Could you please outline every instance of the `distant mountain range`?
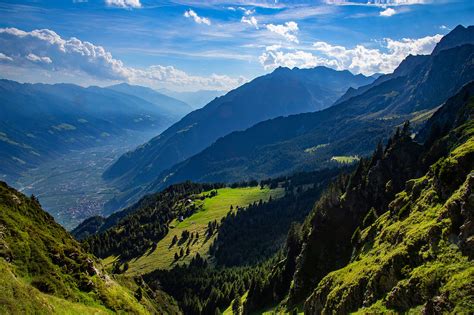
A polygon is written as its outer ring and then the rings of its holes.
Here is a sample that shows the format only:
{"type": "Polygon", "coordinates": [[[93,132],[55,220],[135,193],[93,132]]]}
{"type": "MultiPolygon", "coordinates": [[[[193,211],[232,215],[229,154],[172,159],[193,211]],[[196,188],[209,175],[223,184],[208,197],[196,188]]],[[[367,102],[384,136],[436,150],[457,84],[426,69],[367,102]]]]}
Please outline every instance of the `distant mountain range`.
{"type": "Polygon", "coordinates": [[[158,92],[182,101],[190,105],[193,109],[197,109],[201,108],[213,100],[217,97],[224,95],[227,91],[205,90],[201,90],[189,92],[180,92],[167,89],[163,88],[158,90],[158,92]]]}
{"type": "Polygon", "coordinates": [[[258,78],[212,101],[204,107],[189,114],[158,136],[135,150],[124,155],[104,173],[104,178],[116,181],[124,190],[135,189],[152,181],[163,171],[201,151],[219,138],[237,130],[243,130],[261,121],[277,117],[319,110],[326,108],[339,98],[350,87],[357,87],[371,83],[374,79],[360,75],[354,75],[347,71],[338,71],[323,67],[319,67],[312,69],[298,69],[278,68],[272,73],[258,78]]]}
{"type": "Polygon", "coordinates": [[[125,83],[110,86],[107,88],[126,94],[135,96],[157,106],[161,111],[162,109],[164,115],[167,115],[174,119],[178,119],[182,117],[190,112],[194,109],[186,103],[177,99],[158,92],[150,88],[134,85],[132,85],[125,83]]]}
{"type": "MultiPolygon", "coordinates": [[[[156,172],[175,162],[192,151],[189,147],[204,147],[204,142],[200,140],[198,146],[193,145],[198,141],[198,127],[187,120],[200,112],[192,113],[144,146],[124,156],[104,174],[110,178],[120,178],[136,190],[132,193],[121,196],[122,201],[116,202],[115,206],[149,192],[160,190],[171,184],[187,180],[202,182],[230,182],[271,177],[298,171],[322,168],[335,164],[340,156],[352,158],[369,154],[378,141],[386,139],[394,127],[410,119],[415,128],[423,122],[451,95],[474,78],[474,46],[468,40],[474,31],[473,27],[465,28],[460,26],[443,38],[431,55],[408,56],[393,73],[379,77],[372,83],[357,89],[351,88],[331,107],[317,112],[307,113],[300,107],[302,114],[280,117],[261,122],[245,130],[231,133],[219,139],[201,152],[173,166],[156,177],[156,172]],[[151,182],[143,191],[136,188],[146,182],[151,182]]],[[[301,70],[291,70],[281,68],[266,77],[259,78],[248,84],[261,81],[276,84],[286,75],[291,78],[305,72],[301,70]]],[[[291,86],[283,94],[301,95],[288,81],[284,86],[291,86]]],[[[218,129],[210,122],[216,115],[212,114],[203,128],[209,126],[209,132],[218,129]]],[[[270,95],[260,96],[260,102],[274,104],[270,95]]],[[[324,68],[316,68],[305,73],[332,72],[324,68]]],[[[238,89],[229,93],[226,97],[238,93],[238,89]]],[[[275,91],[283,91],[277,84],[275,91]]],[[[279,95],[280,104],[286,104],[279,95]]],[[[313,106],[309,100],[306,108],[313,106]]],[[[212,106],[213,101],[202,110],[212,106]]],[[[317,89],[311,89],[312,93],[316,93],[317,89]]]]}
{"type": "Polygon", "coordinates": [[[44,161],[70,149],[78,149],[106,143],[116,136],[125,135],[127,130],[146,131],[161,131],[192,109],[186,104],[143,87],[119,85],[108,88],[92,87],[86,88],[70,84],[24,84],[7,80],[0,80],[0,146],[0,175],[14,177],[23,171],[35,166],[44,161]],[[142,94],[143,98],[136,96],[142,94]]]}
{"type": "MultiPolygon", "coordinates": [[[[189,179],[200,182],[228,182],[277,176],[293,171],[322,168],[334,162],[334,156],[361,156],[369,154],[378,141],[384,140],[393,128],[408,119],[413,121],[414,127],[428,118],[433,111],[465,84],[474,79],[474,45],[470,44],[456,45],[451,36],[457,36],[457,31],[453,31],[453,35],[448,35],[439,44],[445,50],[435,49],[436,53],[428,56],[409,56],[393,73],[379,78],[372,84],[352,92],[352,96],[327,109],[317,112],[277,118],[260,123],[244,131],[233,133],[220,139],[198,154],[175,166],[162,174],[149,188],[151,192],[171,184],[189,179]]],[[[474,32],[471,26],[469,34],[474,32]]]]}

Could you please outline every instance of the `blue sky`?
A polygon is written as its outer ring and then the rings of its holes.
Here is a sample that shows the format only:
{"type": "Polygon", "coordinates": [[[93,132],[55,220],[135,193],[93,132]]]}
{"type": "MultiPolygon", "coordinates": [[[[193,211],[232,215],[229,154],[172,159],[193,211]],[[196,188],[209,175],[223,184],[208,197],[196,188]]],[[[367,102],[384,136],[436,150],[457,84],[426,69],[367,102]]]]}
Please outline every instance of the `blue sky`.
{"type": "Polygon", "coordinates": [[[104,85],[122,81],[159,88],[164,87],[177,90],[218,89],[227,90],[255,77],[269,72],[278,66],[312,67],[322,65],[368,75],[378,72],[391,72],[407,54],[428,54],[440,38],[458,24],[469,25],[474,24],[474,1],[426,0],[380,0],[262,1],[217,1],[179,0],[175,1],[133,0],[36,1],[0,1],[0,77],[28,82],[70,82],[85,85],[93,84],[104,85]]]}

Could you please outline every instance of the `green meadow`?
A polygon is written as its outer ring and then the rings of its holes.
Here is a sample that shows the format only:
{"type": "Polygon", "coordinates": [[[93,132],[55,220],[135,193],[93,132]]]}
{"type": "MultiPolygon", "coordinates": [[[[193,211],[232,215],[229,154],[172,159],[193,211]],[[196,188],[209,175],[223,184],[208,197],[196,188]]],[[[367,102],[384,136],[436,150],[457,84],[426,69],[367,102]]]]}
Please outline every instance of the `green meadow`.
{"type": "MultiPolygon", "coordinates": [[[[152,271],[156,269],[167,269],[171,268],[176,264],[189,263],[194,256],[198,253],[203,257],[209,258],[208,254],[210,246],[217,235],[216,233],[209,238],[206,234],[208,223],[215,220],[219,223],[229,212],[232,204],[233,211],[237,211],[237,207],[244,207],[260,200],[267,201],[270,197],[277,198],[283,196],[284,192],[283,188],[271,189],[265,187],[263,188],[257,187],[231,188],[222,188],[217,190],[217,195],[213,197],[202,200],[195,198],[194,203],[201,209],[181,222],[176,219],[171,222],[169,228],[169,232],[162,240],[158,242],[155,250],[146,253],[140,257],[129,262],[129,268],[126,274],[133,275],[144,274],[152,271]],[[196,236],[180,244],[179,240],[176,244],[172,245],[172,241],[175,236],[180,240],[182,233],[186,230],[196,236]],[[180,253],[181,248],[185,254],[177,260],[175,260],[175,253],[180,253]],[[189,254],[186,253],[189,248],[189,254]]],[[[109,257],[104,260],[104,264],[112,264],[116,257],[109,257]]],[[[205,191],[202,195],[210,193],[205,191]]]]}

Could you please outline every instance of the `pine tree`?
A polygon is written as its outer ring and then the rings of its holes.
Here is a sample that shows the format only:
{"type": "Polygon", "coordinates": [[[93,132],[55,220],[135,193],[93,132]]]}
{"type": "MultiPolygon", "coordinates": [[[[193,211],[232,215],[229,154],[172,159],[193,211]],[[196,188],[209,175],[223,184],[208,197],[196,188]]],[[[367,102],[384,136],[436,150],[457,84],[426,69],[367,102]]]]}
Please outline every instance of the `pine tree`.
{"type": "Polygon", "coordinates": [[[241,309],[242,305],[241,300],[241,296],[238,294],[236,294],[236,296],[232,303],[232,308],[233,314],[238,315],[242,314],[241,313],[241,309]]]}

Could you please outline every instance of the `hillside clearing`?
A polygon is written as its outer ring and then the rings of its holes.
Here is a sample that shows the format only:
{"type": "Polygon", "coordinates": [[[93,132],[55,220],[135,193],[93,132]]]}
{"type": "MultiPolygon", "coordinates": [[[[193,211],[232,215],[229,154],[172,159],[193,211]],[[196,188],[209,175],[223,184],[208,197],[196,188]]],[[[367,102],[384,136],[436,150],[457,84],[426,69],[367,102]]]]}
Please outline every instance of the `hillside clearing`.
{"type": "MultiPolygon", "coordinates": [[[[262,189],[258,186],[254,187],[234,188],[225,188],[217,189],[217,196],[195,201],[197,207],[202,205],[202,209],[182,221],[175,219],[170,224],[168,233],[162,240],[158,242],[155,251],[149,251],[140,257],[129,262],[128,275],[144,274],[152,271],[156,269],[168,269],[173,267],[177,263],[188,263],[198,253],[203,257],[207,257],[209,248],[217,234],[215,233],[210,237],[205,234],[209,223],[215,220],[219,223],[221,219],[227,215],[232,204],[234,211],[238,207],[244,207],[260,200],[267,201],[270,197],[277,198],[283,196],[284,192],[283,188],[271,189],[266,187],[262,189]],[[181,243],[181,235],[185,230],[195,236],[181,243]],[[182,249],[185,254],[176,261],[175,260],[175,253],[179,254],[182,249]],[[175,236],[180,240],[172,246],[172,241],[175,236]],[[186,253],[189,248],[189,254],[186,253]]],[[[109,257],[104,260],[104,264],[112,264],[116,257],[109,257]]],[[[204,191],[202,195],[210,193],[204,191]]]]}

